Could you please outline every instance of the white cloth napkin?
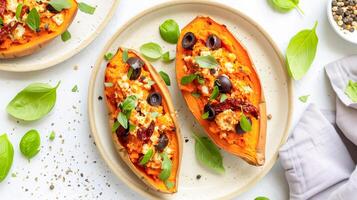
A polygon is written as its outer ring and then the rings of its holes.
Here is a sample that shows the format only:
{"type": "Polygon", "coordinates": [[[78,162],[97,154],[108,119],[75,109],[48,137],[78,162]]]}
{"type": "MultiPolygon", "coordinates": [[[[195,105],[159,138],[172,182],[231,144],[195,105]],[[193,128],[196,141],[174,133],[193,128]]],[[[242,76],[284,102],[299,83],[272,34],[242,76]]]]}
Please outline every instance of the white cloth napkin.
{"type": "MultiPolygon", "coordinates": [[[[301,119],[288,139],[286,144],[282,146],[279,153],[282,166],[285,170],[286,177],[289,184],[290,192],[290,199],[295,200],[303,200],[307,199],[318,200],[353,200],[357,199],[357,172],[356,165],[346,147],[347,143],[342,141],[335,128],[314,104],[308,106],[301,119]]],[[[326,66],[326,71],[332,86],[337,95],[336,102],[336,122],[338,127],[347,138],[355,145],[357,145],[357,104],[351,101],[344,93],[346,87],[349,80],[357,81],[357,56],[352,56],[332,63],[326,66]]],[[[357,147],[352,145],[355,149],[357,147]]]]}

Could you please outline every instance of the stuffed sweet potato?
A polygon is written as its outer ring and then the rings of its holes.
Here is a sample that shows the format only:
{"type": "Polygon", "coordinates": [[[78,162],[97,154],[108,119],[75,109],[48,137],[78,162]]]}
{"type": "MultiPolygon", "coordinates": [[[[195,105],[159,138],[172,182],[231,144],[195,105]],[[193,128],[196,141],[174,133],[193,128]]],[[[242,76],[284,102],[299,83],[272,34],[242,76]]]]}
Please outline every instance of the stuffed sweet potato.
{"type": "Polygon", "coordinates": [[[242,158],[249,163],[253,165],[263,165],[265,160],[266,115],[266,107],[263,93],[260,81],[252,62],[247,52],[228,30],[225,26],[217,23],[208,17],[197,17],[182,30],[177,47],[176,66],[177,81],[190,110],[212,140],[221,148],[233,154],[242,158]]]}
{"type": "Polygon", "coordinates": [[[76,0],[57,0],[52,4],[53,0],[45,0],[41,1],[33,0],[0,0],[0,59],[22,57],[31,54],[42,47],[50,41],[67,30],[67,29],[72,22],[77,12],[78,6],[76,0]]]}
{"type": "Polygon", "coordinates": [[[129,50],[119,49],[115,56],[111,59],[107,66],[105,74],[105,93],[107,105],[109,110],[110,126],[112,129],[112,138],[119,154],[121,157],[138,177],[151,188],[160,192],[167,193],[173,193],[177,191],[178,177],[181,155],[181,143],[180,132],[169,92],[165,84],[153,67],[142,57],[133,50],[129,50]]]}

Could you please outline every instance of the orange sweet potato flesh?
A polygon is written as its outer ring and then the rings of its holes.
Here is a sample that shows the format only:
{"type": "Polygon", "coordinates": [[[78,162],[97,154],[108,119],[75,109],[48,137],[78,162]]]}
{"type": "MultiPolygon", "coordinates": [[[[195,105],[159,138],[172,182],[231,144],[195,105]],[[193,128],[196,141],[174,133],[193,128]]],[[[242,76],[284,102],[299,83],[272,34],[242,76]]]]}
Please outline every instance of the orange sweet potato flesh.
{"type": "MultiPolygon", "coordinates": [[[[153,174],[158,175],[160,171],[156,170],[143,170],[143,168],[136,163],[133,163],[127,150],[125,144],[123,144],[115,133],[111,133],[113,141],[117,151],[122,159],[139,178],[148,186],[152,189],[164,193],[173,193],[177,192],[178,184],[178,178],[182,153],[182,144],[178,122],[175,113],[170,94],[166,85],[154,68],[154,67],[135,51],[128,49],[128,57],[136,57],[145,62],[141,75],[143,75],[143,71],[148,72],[150,77],[155,83],[153,86],[153,90],[160,93],[163,99],[162,104],[164,112],[169,113],[173,121],[175,127],[175,131],[171,131],[167,135],[169,138],[170,143],[174,150],[174,154],[172,158],[172,169],[168,181],[175,183],[174,187],[168,188],[162,180],[152,176],[153,174]],[[147,172],[153,173],[150,175],[147,172]]],[[[129,66],[123,61],[123,53],[124,49],[120,47],[115,56],[110,61],[107,66],[105,74],[105,82],[117,83],[118,79],[122,78],[123,74],[127,75],[129,66]]],[[[109,112],[109,123],[111,129],[118,114],[117,97],[122,95],[116,84],[112,87],[105,87],[105,96],[107,105],[109,112]]],[[[129,141],[132,141],[135,146],[135,139],[131,140],[129,135],[129,141]]],[[[140,146],[142,144],[136,144],[140,146]]]]}
{"type": "Polygon", "coordinates": [[[24,35],[27,38],[13,42],[10,38],[6,38],[3,42],[9,45],[5,48],[0,48],[0,59],[5,59],[16,58],[26,56],[34,53],[42,48],[51,41],[58,36],[65,32],[71,24],[75,17],[78,9],[78,3],[74,0],[70,0],[72,4],[71,8],[60,11],[64,14],[64,22],[60,26],[56,26],[54,22],[49,19],[41,18],[40,26],[46,23],[56,27],[56,30],[47,31],[42,28],[40,32],[36,33],[37,32],[31,30],[29,27],[25,26],[26,31],[24,35]]]}
{"type": "MultiPolygon", "coordinates": [[[[190,110],[203,128],[216,145],[228,152],[242,158],[251,165],[259,166],[264,164],[265,160],[266,121],[266,105],[260,81],[252,62],[246,50],[229,31],[225,25],[219,24],[208,17],[199,16],[191,22],[182,30],[177,47],[176,64],[176,74],[179,87],[190,110]],[[216,122],[202,119],[203,109],[206,101],[201,98],[195,98],[192,94],[196,87],[194,83],[186,85],[182,85],[180,81],[183,77],[188,75],[185,69],[185,55],[190,55],[192,51],[183,48],[181,42],[184,35],[188,32],[192,32],[196,37],[198,41],[206,41],[209,34],[216,34],[222,41],[222,47],[236,55],[237,59],[241,65],[248,67],[251,72],[248,79],[242,79],[242,81],[248,81],[252,87],[254,94],[249,98],[251,102],[259,111],[259,118],[252,118],[252,130],[242,135],[235,133],[228,134],[228,141],[220,138],[220,131],[217,127],[216,122]]],[[[241,79],[240,75],[232,78],[235,79],[241,79]]],[[[195,51],[195,46],[192,50],[195,51]]]]}

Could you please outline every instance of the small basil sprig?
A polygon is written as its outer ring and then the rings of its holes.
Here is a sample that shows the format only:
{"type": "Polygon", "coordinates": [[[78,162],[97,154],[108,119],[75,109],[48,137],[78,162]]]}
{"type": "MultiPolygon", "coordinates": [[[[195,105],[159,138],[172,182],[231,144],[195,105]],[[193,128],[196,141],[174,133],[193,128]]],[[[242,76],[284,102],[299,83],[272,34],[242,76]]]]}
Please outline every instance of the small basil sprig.
{"type": "Polygon", "coordinates": [[[216,59],[212,56],[210,55],[206,55],[208,56],[196,56],[195,59],[196,63],[200,66],[199,67],[203,68],[207,68],[212,69],[218,66],[219,66],[219,64],[216,59]]]}
{"type": "Polygon", "coordinates": [[[223,102],[228,98],[226,94],[221,94],[220,100],[221,104],[223,102]]]}
{"type": "MultiPolygon", "coordinates": [[[[133,96],[129,96],[123,101],[120,106],[121,110],[122,111],[118,114],[117,119],[119,123],[123,128],[127,129],[129,124],[128,121],[130,117],[131,112],[136,106],[136,96],[132,95],[133,96]]],[[[116,130],[119,126],[115,129],[116,130]]]]}
{"type": "Polygon", "coordinates": [[[161,154],[162,160],[163,158],[162,162],[162,166],[161,169],[162,169],[159,175],[160,180],[164,181],[168,180],[169,176],[170,178],[172,167],[172,162],[169,158],[166,152],[165,152],[161,154]]]}
{"type": "Polygon", "coordinates": [[[128,49],[124,49],[123,52],[122,56],[122,60],[125,64],[126,63],[129,57],[128,54],[128,49]]]}
{"type": "Polygon", "coordinates": [[[316,34],[316,28],[319,23],[316,22],[312,30],[302,30],[291,39],[286,52],[287,63],[289,75],[296,80],[300,79],[306,74],[310,67],[315,57],[317,49],[318,42],[318,38],[316,34]]]}
{"type": "Polygon", "coordinates": [[[150,160],[154,154],[154,153],[153,149],[149,149],[142,158],[139,163],[141,166],[142,164],[142,166],[147,164],[150,160]]]}
{"type": "Polygon", "coordinates": [[[170,86],[171,84],[170,78],[168,74],[162,71],[160,71],[159,74],[164,81],[167,86],[170,86]]]}
{"type": "Polygon", "coordinates": [[[209,112],[206,112],[202,114],[201,118],[204,119],[208,119],[209,115],[209,112]]]}
{"type": "Polygon", "coordinates": [[[300,96],[299,99],[301,102],[306,103],[310,95],[303,95],[305,96],[300,96]]]}
{"type": "Polygon", "coordinates": [[[173,53],[169,51],[168,51],[162,55],[162,58],[164,62],[169,62],[173,61],[176,57],[177,56],[173,53]]]}
{"type": "Polygon", "coordinates": [[[353,102],[357,102],[357,82],[355,82],[351,80],[350,79],[345,89],[345,93],[353,102]]]}
{"type": "Polygon", "coordinates": [[[0,18],[0,28],[4,27],[3,26],[3,21],[1,17],[0,18]]]}
{"type": "Polygon", "coordinates": [[[113,53],[109,52],[105,54],[104,57],[106,61],[108,61],[112,59],[114,55],[113,53]]]}
{"type": "Polygon", "coordinates": [[[6,134],[4,134],[0,136],[0,178],[0,182],[2,182],[6,177],[7,176],[12,165],[14,154],[13,146],[9,140],[6,134]]]}
{"type": "Polygon", "coordinates": [[[288,12],[295,8],[296,8],[303,14],[304,14],[303,10],[298,6],[299,2],[299,0],[268,0],[275,9],[281,12],[288,12]]]}
{"type": "Polygon", "coordinates": [[[270,200],[270,199],[266,197],[260,196],[261,197],[257,197],[253,200],[270,200]]]}
{"type": "Polygon", "coordinates": [[[21,19],[21,14],[23,6],[23,4],[21,3],[19,3],[16,9],[16,14],[15,15],[17,20],[20,21],[21,19]]]}
{"type": "Polygon", "coordinates": [[[248,132],[252,130],[252,125],[251,123],[246,116],[242,113],[241,120],[240,118],[240,123],[239,123],[243,131],[244,130],[246,132],[248,132]]]}
{"type": "Polygon", "coordinates": [[[140,51],[142,55],[150,60],[154,61],[159,59],[162,58],[164,62],[169,62],[175,59],[176,58],[170,55],[174,55],[175,54],[171,53],[168,51],[164,53],[161,47],[161,46],[156,43],[152,42],[151,42],[143,44],[140,48],[140,51]]]}
{"type": "Polygon", "coordinates": [[[219,90],[218,86],[214,86],[213,90],[210,96],[210,100],[213,100],[217,98],[219,94],[219,90]]]}
{"type": "Polygon", "coordinates": [[[72,7],[72,4],[70,0],[51,0],[49,3],[53,8],[59,12],[63,10],[64,9],[68,9],[72,7]]]}
{"type": "Polygon", "coordinates": [[[174,44],[176,44],[180,35],[180,30],[179,25],[176,23],[177,22],[171,19],[168,19],[161,24],[159,28],[160,34],[163,40],[164,40],[169,43],[174,44]]]}
{"type": "Polygon", "coordinates": [[[54,131],[52,131],[49,136],[49,139],[52,141],[55,139],[56,135],[54,131]]]}
{"type": "Polygon", "coordinates": [[[211,140],[206,137],[200,137],[194,134],[193,135],[193,136],[196,142],[195,143],[195,151],[196,159],[203,165],[209,168],[218,173],[224,173],[225,171],[224,167],[223,166],[223,159],[221,154],[219,150],[211,140]]]}
{"type": "Polygon", "coordinates": [[[65,42],[71,39],[71,33],[67,30],[61,34],[61,38],[63,42],[65,42]]]}
{"type": "Polygon", "coordinates": [[[28,27],[32,30],[36,32],[39,31],[40,23],[40,17],[38,11],[37,12],[36,8],[32,8],[30,12],[29,12],[27,17],[26,19],[26,23],[28,27]]]}
{"type": "Polygon", "coordinates": [[[93,15],[96,9],[96,8],[92,6],[82,2],[79,2],[78,5],[79,10],[85,13],[93,15]]]}
{"type": "Polygon", "coordinates": [[[31,84],[24,89],[16,95],[8,105],[7,108],[7,112],[12,116],[19,119],[26,121],[34,121],[40,119],[49,113],[53,108],[56,102],[56,91],[59,86],[60,82],[54,87],[50,86],[49,84],[41,83],[35,83],[31,84]]]}
{"type": "Polygon", "coordinates": [[[41,141],[39,133],[35,130],[30,130],[23,136],[20,142],[20,150],[23,155],[27,158],[30,159],[37,155],[40,150],[40,145],[41,141]]]}
{"type": "Polygon", "coordinates": [[[185,76],[181,78],[181,83],[182,85],[186,85],[189,84],[195,80],[198,76],[197,74],[192,74],[185,76]]]}

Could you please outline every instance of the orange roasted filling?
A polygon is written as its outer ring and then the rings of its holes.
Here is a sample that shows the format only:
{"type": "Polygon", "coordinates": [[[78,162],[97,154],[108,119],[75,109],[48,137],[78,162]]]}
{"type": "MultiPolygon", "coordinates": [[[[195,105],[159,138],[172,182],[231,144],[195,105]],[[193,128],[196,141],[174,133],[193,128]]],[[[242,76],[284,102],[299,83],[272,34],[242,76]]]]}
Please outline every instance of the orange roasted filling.
{"type": "MultiPolygon", "coordinates": [[[[193,27],[192,32],[186,32],[182,38],[181,42],[182,50],[182,57],[180,57],[183,69],[180,69],[181,76],[180,85],[181,90],[191,93],[195,98],[202,116],[200,117],[207,122],[209,131],[217,135],[221,140],[225,140],[229,144],[233,144],[245,147],[248,139],[256,137],[249,133],[253,127],[259,126],[259,109],[260,93],[254,91],[260,91],[259,85],[253,83],[255,79],[250,77],[255,73],[252,68],[245,65],[240,61],[239,56],[234,53],[235,48],[230,38],[220,35],[219,30],[209,30],[209,22],[205,28],[195,29],[193,27]],[[242,122],[243,117],[246,119],[244,123],[246,127],[243,127],[242,122]]],[[[190,105],[194,102],[188,102],[190,105]]]]}
{"type": "Polygon", "coordinates": [[[176,174],[178,159],[178,143],[176,133],[176,128],[171,115],[168,110],[167,103],[155,81],[151,75],[144,61],[132,52],[127,53],[127,59],[125,63],[123,60],[123,51],[120,50],[107,65],[105,81],[105,91],[106,97],[114,111],[111,117],[116,121],[114,125],[113,130],[117,136],[122,146],[124,146],[132,163],[155,181],[163,182],[170,181],[174,183],[176,174]],[[170,178],[164,181],[162,176],[163,166],[163,161],[166,154],[172,163],[174,163],[170,173],[170,178]],[[126,129],[119,122],[121,117],[119,116],[121,112],[127,114],[128,124],[126,129]],[[123,104],[127,104],[128,99],[131,99],[132,108],[128,113],[125,109],[123,104]]]}
{"type": "MultiPolygon", "coordinates": [[[[58,11],[53,7],[49,4],[50,0],[0,0],[0,50],[5,50],[13,46],[26,44],[30,41],[52,33],[56,31],[59,27],[63,26],[67,17],[70,13],[69,9],[63,9],[60,11],[58,11]],[[37,26],[30,27],[28,20],[29,16],[33,17],[37,13],[39,17],[39,26],[34,31],[33,28],[37,26]],[[32,11],[32,14],[29,13],[32,11]]],[[[72,0],[68,2],[73,2],[72,0]]]]}

